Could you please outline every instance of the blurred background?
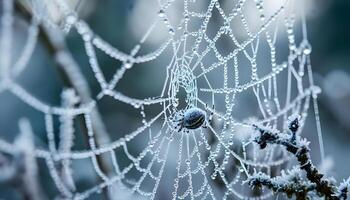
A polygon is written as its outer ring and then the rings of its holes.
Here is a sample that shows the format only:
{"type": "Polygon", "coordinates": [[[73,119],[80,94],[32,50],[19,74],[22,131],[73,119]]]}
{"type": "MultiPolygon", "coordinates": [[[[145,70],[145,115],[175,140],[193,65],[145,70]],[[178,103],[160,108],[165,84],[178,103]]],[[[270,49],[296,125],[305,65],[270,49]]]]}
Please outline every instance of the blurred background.
{"type": "MultiPolygon", "coordinates": [[[[319,105],[325,152],[328,163],[323,167],[331,169],[331,173],[338,181],[349,176],[350,156],[350,36],[350,0],[305,0],[305,4],[308,38],[312,47],[311,60],[315,83],[323,89],[319,99],[319,105]]],[[[98,35],[113,46],[124,52],[129,52],[140,39],[151,24],[151,20],[158,12],[149,12],[156,9],[157,5],[156,1],[136,0],[124,0],[86,1],[71,1],[71,5],[76,9],[80,17],[85,20],[98,35]]],[[[58,70],[53,67],[54,63],[42,44],[38,44],[27,69],[18,78],[18,82],[26,88],[29,92],[43,101],[53,105],[61,105],[61,93],[64,87],[64,81],[60,78],[58,70]]],[[[46,147],[46,134],[43,115],[28,106],[12,95],[5,93],[0,97],[0,136],[8,141],[13,141],[18,131],[18,119],[22,117],[29,118],[36,136],[35,143],[39,146],[46,147]]],[[[117,90],[131,97],[142,98],[158,96],[163,86],[164,77],[154,78],[165,74],[164,67],[167,58],[149,63],[145,66],[131,69],[117,86],[117,90]]],[[[139,112],[125,106],[110,98],[103,98],[98,105],[108,132],[112,133],[110,137],[114,140],[142,125],[139,112]]],[[[88,81],[95,96],[100,89],[89,66],[81,37],[77,33],[73,32],[66,37],[68,46],[88,81]]],[[[110,58],[101,52],[97,52],[100,65],[108,80],[122,64],[110,58]]],[[[145,53],[155,50],[165,39],[168,34],[166,28],[157,30],[157,34],[152,34],[144,45],[145,53]]],[[[27,25],[24,20],[16,20],[15,25],[15,31],[14,36],[16,41],[12,50],[14,56],[25,39],[27,25]]],[[[18,195],[11,188],[1,185],[0,190],[0,199],[17,199],[18,195]]],[[[310,134],[311,148],[316,149],[313,153],[315,163],[319,162],[318,145],[316,136],[310,134]]],[[[86,170],[81,170],[80,183],[89,185],[90,178],[88,173],[94,173],[91,168],[86,170]]],[[[176,4],[174,9],[169,11],[169,16],[175,21],[182,17],[182,13],[176,13],[176,4]]],[[[75,149],[85,149],[82,141],[76,140],[75,149]]],[[[45,180],[50,175],[43,171],[41,179],[45,180]]],[[[242,106],[243,110],[249,107],[250,102],[245,102],[242,106]]],[[[155,115],[158,111],[149,110],[146,114],[155,115]]],[[[226,0],[219,0],[221,4],[225,5],[226,0]]],[[[310,126],[306,131],[311,130],[315,126],[310,126]]],[[[54,129],[59,129],[58,122],[54,129]]],[[[218,45],[225,46],[224,42],[218,45]]]]}

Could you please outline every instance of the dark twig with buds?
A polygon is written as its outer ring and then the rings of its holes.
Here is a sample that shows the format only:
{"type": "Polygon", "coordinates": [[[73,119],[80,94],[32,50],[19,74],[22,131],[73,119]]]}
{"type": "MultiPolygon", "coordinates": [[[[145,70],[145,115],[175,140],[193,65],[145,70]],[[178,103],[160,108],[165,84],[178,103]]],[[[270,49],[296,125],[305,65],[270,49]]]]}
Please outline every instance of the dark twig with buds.
{"type": "Polygon", "coordinates": [[[284,146],[286,150],[295,156],[298,162],[300,169],[306,172],[307,181],[302,181],[297,173],[293,173],[294,176],[289,173],[284,173],[280,176],[272,178],[265,174],[261,173],[257,173],[246,180],[251,187],[260,186],[265,186],[276,192],[284,192],[289,198],[294,194],[297,199],[308,199],[309,195],[311,192],[320,197],[323,197],[328,200],[338,200],[347,199],[348,194],[348,189],[350,185],[350,178],[339,186],[335,186],[333,182],[325,177],[316,167],[312,162],[310,156],[309,142],[297,135],[297,131],[299,130],[299,119],[297,117],[289,122],[287,133],[283,133],[267,128],[254,125],[259,134],[253,139],[263,150],[269,144],[276,144],[284,146]],[[285,181],[289,179],[289,183],[285,181]],[[295,181],[291,181],[292,178],[295,181]]]}

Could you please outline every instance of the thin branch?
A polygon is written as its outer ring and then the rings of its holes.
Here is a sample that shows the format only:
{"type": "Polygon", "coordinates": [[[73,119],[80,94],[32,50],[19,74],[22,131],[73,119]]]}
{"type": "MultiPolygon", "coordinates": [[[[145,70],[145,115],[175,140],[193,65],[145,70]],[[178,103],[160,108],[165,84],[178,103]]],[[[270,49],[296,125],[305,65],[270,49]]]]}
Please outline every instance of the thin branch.
{"type": "MultiPolygon", "coordinates": [[[[260,145],[260,148],[263,149],[269,144],[276,144],[284,146],[288,152],[292,153],[296,158],[298,162],[300,169],[305,171],[307,180],[316,185],[314,189],[317,195],[321,197],[325,197],[325,199],[334,200],[346,199],[349,185],[349,180],[345,182],[338,187],[335,186],[332,181],[324,177],[324,174],[321,173],[312,162],[310,156],[309,142],[297,135],[297,131],[299,130],[299,121],[298,116],[289,122],[287,133],[281,133],[275,130],[270,129],[265,127],[261,127],[254,125],[259,134],[255,137],[254,142],[260,145]]],[[[272,189],[279,186],[272,185],[275,183],[272,180],[266,181],[263,179],[259,181],[258,177],[253,177],[250,181],[252,187],[256,183],[267,186],[272,189]]],[[[294,189],[292,192],[297,196],[299,191],[294,189]]]]}
{"type": "MultiPolygon", "coordinates": [[[[45,25],[45,23],[39,23],[39,38],[45,46],[51,56],[55,59],[58,69],[66,87],[72,87],[77,93],[82,103],[92,102],[91,90],[90,92],[89,86],[82,73],[78,65],[71,54],[67,47],[65,43],[65,39],[63,33],[59,30],[52,29],[52,27],[48,28],[45,25]]],[[[96,140],[97,146],[101,146],[103,144],[107,144],[111,142],[111,140],[106,130],[100,114],[97,108],[98,107],[94,107],[90,114],[92,120],[92,126],[96,140]]],[[[24,17],[28,21],[32,18],[33,13],[29,10],[19,1],[15,1],[15,10],[24,17]]],[[[112,168],[111,164],[101,156],[97,156],[98,162],[103,172],[107,174],[111,172],[112,168]]],[[[79,117],[82,129],[83,130],[86,142],[88,141],[87,133],[83,118],[79,117]]]]}
{"type": "Polygon", "coordinates": [[[284,171],[281,176],[279,176],[272,178],[263,172],[255,173],[245,181],[249,184],[248,185],[256,187],[259,186],[264,186],[276,192],[281,192],[286,194],[290,199],[294,194],[297,200],[303,200],[307,199],[308,193],[315,190],[315,185],[309,181],[303,181],[300,175],[300,171],[296,168],[293,169],[286,172],[285,174],[284,171]]]}

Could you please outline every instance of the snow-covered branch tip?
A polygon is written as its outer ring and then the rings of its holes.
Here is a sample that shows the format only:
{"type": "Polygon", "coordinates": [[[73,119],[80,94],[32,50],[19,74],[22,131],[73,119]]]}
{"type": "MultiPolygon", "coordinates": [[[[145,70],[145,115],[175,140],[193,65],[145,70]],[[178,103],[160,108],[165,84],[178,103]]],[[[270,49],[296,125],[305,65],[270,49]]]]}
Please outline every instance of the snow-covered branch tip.
{"type": "Polygon", "coordinates": [[[286,150],[296,157],[300,169],[306,172],[306,181],[302,182],[300,181],[296,182],[294,181],[300,179],[299,175],[293,172],[294,176],[289,173],[283,173],[279,176],[273,178],[263,173],[257,173],[248,178],[247,182],[251,187],[264,186],[276,192],[284,192],[289,198],[294,194],[297,199],[308,199],[313,192],[319,197],[323,197],[328,200],[347,200],[350,183],[350,178],[342,183],[337,188],[332,181],[324,177],[324,176],[315,166],[312,162],[310,156],[309,142],[305,139],[302,139],[297,133],[300,127],[299,118],[297,116],[288,121],[288,128],[284,134],[272,129],[255,125],[254,126],[258,133],[256,137],[252,140],[255,142],[263,149],[269,144],[275,144],[284,146],[286,150]]]}
{"type": "Polygon", "coordinates": [[[282,171],[282,175],[272,178],[266,174],[262,172],[255,173],[246,180],[248,185],[256,187],[264,186],[274,191],[274,192],[278,192],[285,193],[290,199],[294,194],[297,200],[302,200],[307,199],[308,194],[315,190],[316,185],[308,180],[304,181],[300,173],[300,169],[295,166],[292,170],[282,171]]]}

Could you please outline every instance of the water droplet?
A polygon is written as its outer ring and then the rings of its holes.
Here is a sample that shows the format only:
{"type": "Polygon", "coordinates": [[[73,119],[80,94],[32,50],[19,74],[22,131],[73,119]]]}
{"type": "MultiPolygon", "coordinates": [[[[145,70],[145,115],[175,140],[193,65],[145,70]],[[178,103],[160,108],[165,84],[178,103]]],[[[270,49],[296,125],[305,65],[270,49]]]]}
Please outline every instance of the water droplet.
{"type": "Polygon", "coordinates": [[[68,15],[70,16],[67,16],[66,21],[68,24],[74,24],[77,20],[76,16],[72,15],[68,15]]]}
{"type": "Polygon", "coordinates": [[[308,42],[304,47],[303,52],[305,55],[309,55],[311,53],[312,49],[310,44],[308,42]]]}
{"type": "Polygon", "coordinates": [[[263,14],[261,14],[260,17],[261,20],[265,20],[265,15],[263,14]]]}
{"type": "Polygon", "coordinates": [[[86,41],[86,42],[91,40],[92,37],[90,33],[84,33],[86,34],[82,34],[84,35],[82,36],[84,41],[86,41]]]}
{"type": "Polygon", "coordinates": [[[160,9],[162,10],[159,10],[158,15],[160,17],[164,17],[165,15],[165,14],[164,10],[160,9]]]}
{"type": "Polygon", "coordinates": [[[169,28],[169,34],[174,35],[175,33],[174,29],[173,28],[169,28]]]}
{"type": "Polygon", "coordinates": [[[184,31],[183,35],[186,37],[188,36],[188,31],[184,31]]]}
{"type": "Polygon", "coordinates": [[[213,174],[211,175],[211,179],[215,180],[216,176],[217,175],[213,174]]]}
{"type": "Polygon", "coordinates": [[[164,24],[168,25],[169,23],[167,18],[164,18],[163,22],[164,20],[164,24]]]}
{"type": "Polygon", "coordinates": [[[299,73],[299,76],[302,76],[300,77],[304,76],[304,71],[299,71],[298,75],[299,73]]]}
{"type": "Polygon", "coordinates": [[[124,63],[124,67],[127,69],[130,69],[132,67],[132,63],[128,60],[124,63]]]}

